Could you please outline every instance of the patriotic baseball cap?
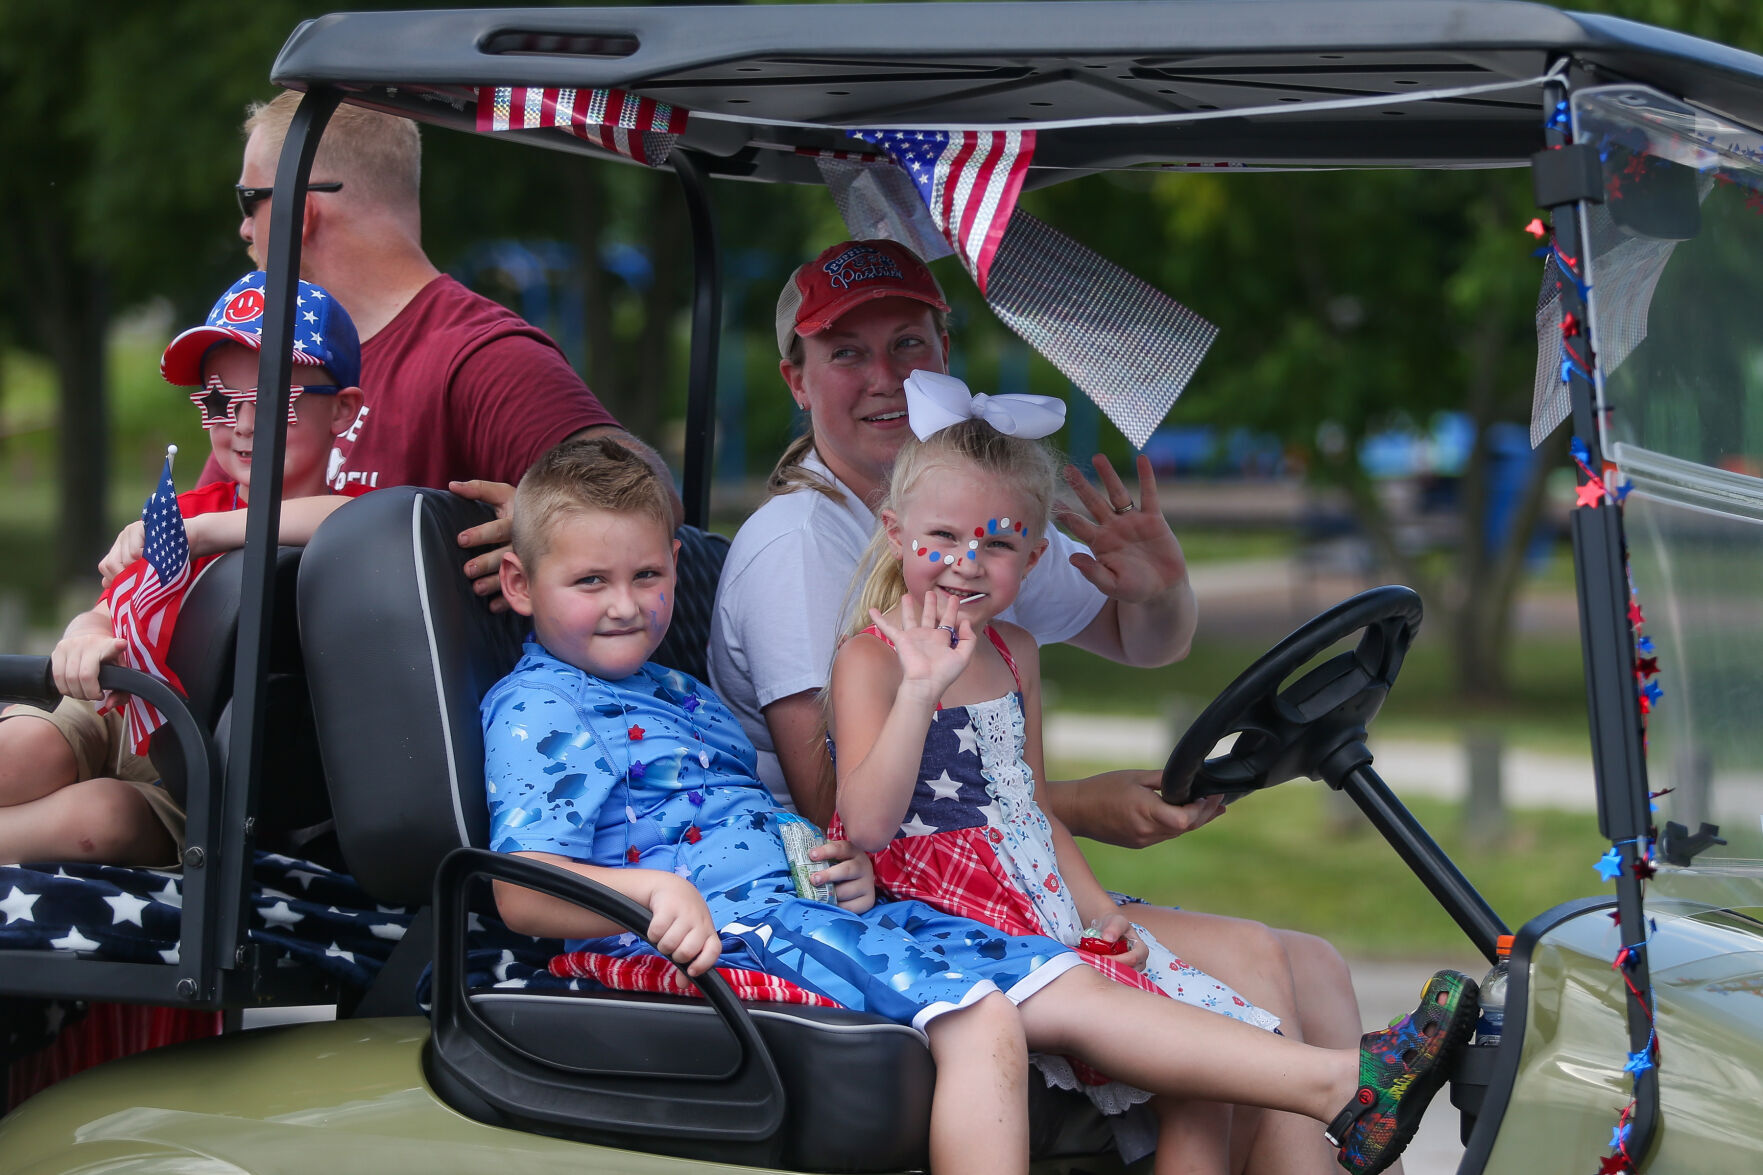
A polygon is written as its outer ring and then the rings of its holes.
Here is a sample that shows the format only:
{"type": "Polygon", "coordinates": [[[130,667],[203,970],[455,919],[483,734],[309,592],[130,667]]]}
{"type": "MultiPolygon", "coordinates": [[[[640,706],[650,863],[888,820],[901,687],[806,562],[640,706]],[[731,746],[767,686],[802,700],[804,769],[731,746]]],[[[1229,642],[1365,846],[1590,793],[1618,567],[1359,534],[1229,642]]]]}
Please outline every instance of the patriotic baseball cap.
{"type": "Polygon", "coordinates": [[[780,356],[788,358],[794,337],[819,334],[857,305],[880,298],[901,297],[919,301],[945,313],[949,308],[939,284],[921,259],[907,247],[885,238],[837,243],[795,270],[781,292],[777,306],[776,327],[780,356]]]}
{"type": "MultiPolygon", "coordinates": [[[[209,350],[219,343],[234,342],[254,350],[260,349],[265,303],[263,271],[251,271],[236,281],[212,307],[204,325],[182,331],[167,347],[161,359],[161,376],[176,386],[199,386],[202,382],[202,363],[209,350]]],[[[326,367],[342,388],[358,386],[360,377],[360,346],[356,328],[343,306],[324,289],[307,281],[298,282],[292,357],[295,366],[326,367]]]]}

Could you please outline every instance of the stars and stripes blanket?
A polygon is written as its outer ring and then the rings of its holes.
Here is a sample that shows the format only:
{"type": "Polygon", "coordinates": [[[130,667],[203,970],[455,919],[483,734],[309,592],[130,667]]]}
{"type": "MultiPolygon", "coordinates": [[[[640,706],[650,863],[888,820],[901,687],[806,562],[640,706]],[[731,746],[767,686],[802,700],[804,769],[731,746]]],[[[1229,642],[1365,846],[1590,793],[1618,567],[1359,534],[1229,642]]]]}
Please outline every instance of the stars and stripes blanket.
{"type": "MultiPolygon", "coordinates": [[[[43,950],[119,962],[177,964],[184,878],[174,871],[92,864],[0,865],[0,950],[43,950]]],[[[253,860],[249,939],[287,960],[306,964],[347,987],[367,988],[411,925],[414,909],[376,904],[350,876],[310,861],[260,851],[253,860]]],[[[512,932],[493,917],[473,912],[468,919],[467,983],[474,988],[579,988],[600,986],[591,979],[553,974],[547,965],[564,950],[561,941],[535,939],[512,932]]],[[[426,970],[418,989],[425,1005],[428,979],[426,970]]]]}
{"type": "MultiPolygon", "coordinates": [[[[178,872],[94,864],[64,864],[0,866],[0,950],[46,950],[123,962],[177,964],[184,881],[178,872]]],[[[350,877],[314,863],[270,853],[257,853],[253,865],[249,937],[288,958],[307,963],[345,985],[366,986],[411,924],[412,910],[375,905],[350,877]]]]}
{"type": "MultiPolygon", "coordinates": [[[[94,864],[0,865],[0,949],[57,951],[110,961],[177,964],[184,881],[178,872],[94,864]]],[[[253,861],[249,938],[283,958],[311,966],[341,984],[359,989],[368,986],[410,927],[415,910],[376,904],[350,876],[309,861],[260,851],[253,861]]],[[[693,994],[674,968],[658,958],[622,962],[564,953],[561,941],[536,939],[511,932],[495,918],[474,912],[468,915],[466,983],[472,988],[611,989],[693,994]]],[[[836,1004],[785,989],[788,985],[756,973],[733,976],[743,999],[836,1004]]],[[[425,969],[418,986],[419,1001],[428,1004],[429,972],[425,969]]]]}

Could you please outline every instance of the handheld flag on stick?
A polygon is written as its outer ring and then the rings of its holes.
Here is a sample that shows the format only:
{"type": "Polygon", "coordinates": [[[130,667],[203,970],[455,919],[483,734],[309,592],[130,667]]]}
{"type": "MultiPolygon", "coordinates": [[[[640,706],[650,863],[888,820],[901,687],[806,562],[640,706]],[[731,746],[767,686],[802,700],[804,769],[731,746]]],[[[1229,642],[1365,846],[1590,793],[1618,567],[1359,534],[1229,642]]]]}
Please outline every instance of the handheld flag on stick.
{"type": "MultiPolygon", "coordinates": [[[[115,634],[124,641],[123,663],[167,682],[181,692],[182,686],[165,661],[183,596],[191,580],[190,552],[172,474],[176,446],[169,446],[161,478],[143,507],[144,553],[113,582],[107,594],[115,634]]],[[[151,733],[165,722],[164,716],[147,702],[131,696],[124,707],[128,736],[137,754],[145,754],[151,733]]]]}

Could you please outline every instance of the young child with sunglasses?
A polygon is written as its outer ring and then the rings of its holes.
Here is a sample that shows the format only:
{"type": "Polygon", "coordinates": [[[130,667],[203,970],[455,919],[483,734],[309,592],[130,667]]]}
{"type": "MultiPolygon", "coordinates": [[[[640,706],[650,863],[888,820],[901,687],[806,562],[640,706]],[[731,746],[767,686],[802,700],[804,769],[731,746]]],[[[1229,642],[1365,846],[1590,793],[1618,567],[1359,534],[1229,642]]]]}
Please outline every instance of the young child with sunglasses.
{"type": "MultiPolygon", "coordinates": [[[[65,697],[52,712],[20,704],[0,711],[0,862],[72,860],[151,866],[176,864],[182,849],[184,814],[159,781],[145,744],[130,737],[120,708],[100,707],[99,668],[121,659],[125,645],[113,619],[113,592],[131,580],[130,567],[143,556],[144,525],[137,521],[124,530],[100,566],[106,588],[95,607],[73,619],[51,656],[54,681],[65,697]]],[[[242,545],[256,431],[256,381],[264,306],[262,271],[242,277],[216,302],[204,324],[178,334],[163,354],[160,370],[169,383],[188,387],[226,479],[177,496],[189,546],[191,580],[219,553],[242,545]]],[[[284,451],[280,541],[302,545],[345,497],[329,495],[325,479],[333,441],[355,418],[361,404],[359,343],[354,325],[342,306],[316,285],[300,281],[293,354],[294,376],[284,451]]]]}

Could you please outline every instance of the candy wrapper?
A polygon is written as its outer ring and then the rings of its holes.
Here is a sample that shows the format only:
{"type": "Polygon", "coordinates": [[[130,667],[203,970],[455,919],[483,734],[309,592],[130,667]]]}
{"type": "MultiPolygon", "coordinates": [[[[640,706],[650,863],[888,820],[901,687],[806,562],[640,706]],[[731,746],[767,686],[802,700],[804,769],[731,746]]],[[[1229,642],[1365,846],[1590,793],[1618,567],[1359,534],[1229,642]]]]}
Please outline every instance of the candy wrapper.
{"type": "Polygon", "coordinates": [[[800,897],[832,904],[836,902],[833,887],[829,884],[815,885],[809,879],[811,874],[822,868],[822,864],[809,859],[810,850],[825,842],[825,837],[813,823],[799,816],[779,813],[779,829],[795,888],[800,897]]]}

